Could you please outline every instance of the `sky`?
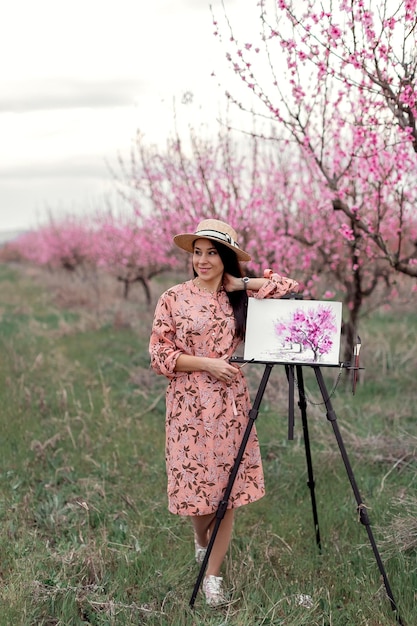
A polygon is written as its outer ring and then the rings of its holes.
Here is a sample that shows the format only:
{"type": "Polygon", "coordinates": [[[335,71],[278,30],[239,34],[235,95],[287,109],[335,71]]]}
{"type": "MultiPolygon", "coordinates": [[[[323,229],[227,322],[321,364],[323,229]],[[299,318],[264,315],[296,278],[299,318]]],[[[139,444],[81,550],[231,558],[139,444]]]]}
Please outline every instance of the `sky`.
{"type": "MultiPolygon", "coordinates": [[[[47,220],[67,214],[80,214],[95,209],[107,198],[113,198],[115,191],[111,170],[117,169],[117,155],[128,156],[138,130],[144,133],[146,141],[162,145],[174,128],[174,101],[181,133],[189,123],[216,126],[219,112],[225,104],[224,92],[218,85],[218,76],[229,71],[224,50],[214,35],[210,3],[215,12],[222,12],[220,0],[73,0],[70,4],[51,0],[14,0],[3,5],[0,47],[0,231],[26,230],[38,227],[47,220]],[[183,104],[184,96],[191,93],[193,101],[183,104]]],[[[225,0],[224,4],[231,20],[252,27],[257,1],[250,0],[245,6],[238,0],[225,0]]]]}

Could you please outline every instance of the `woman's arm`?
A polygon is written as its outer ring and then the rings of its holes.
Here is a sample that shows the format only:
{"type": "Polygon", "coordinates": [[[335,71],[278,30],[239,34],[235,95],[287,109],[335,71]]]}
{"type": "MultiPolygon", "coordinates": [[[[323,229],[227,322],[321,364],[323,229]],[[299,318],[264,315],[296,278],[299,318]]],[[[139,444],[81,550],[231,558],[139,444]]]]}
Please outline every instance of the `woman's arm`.
{"type": "Polygon", "coordinates": [[[268,279],[264,278],[248,278],[245,283],[242,278],[233,276],[225,273],[223,279],[223,285],[224,289],[228,292],[237,291],[246,289],[252,291],[257,291],[262,288],[268,279]]]}
{"type": "Polygon", "coordinates": [[[200,357],[191,355],[181,354],[176,360],[174,371],[179,372],[205,371],[216,378],[225,382],[229,381],[235,376],[239,369],[231,365],[228,361],[228,356],[226,355],[222,358],[200,357]]]}
{"type": "Polygon", "coordinates": [[[224,274],[223,281],[223,287],[227,292],[242,290],[246,288],[247,291],[254,292],[259,298],[272,297],[278,298],[289,293],[298,291],[298,284],[295,280],[281,276],[277,273],[273,273],[271,270],[267,270],[267,277],[249,277],[245,282],[242,278],[233,276],[229,274],[224,274]]]}

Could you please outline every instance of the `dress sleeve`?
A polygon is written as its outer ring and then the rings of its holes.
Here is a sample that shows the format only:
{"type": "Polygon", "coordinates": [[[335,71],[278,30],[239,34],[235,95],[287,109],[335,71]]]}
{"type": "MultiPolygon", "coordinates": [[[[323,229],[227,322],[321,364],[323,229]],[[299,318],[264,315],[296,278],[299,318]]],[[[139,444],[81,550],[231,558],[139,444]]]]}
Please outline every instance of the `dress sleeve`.
{"type": "Polygon", "coordinates": [[[177,358],[183,352],[175,345],[175,323],[172,314],[170,303],[170,297],[166,291],[159,299],[155,311],[149,346],[149,351],[151,359],[151,368],[158,374],[163,375],[169,378],[174,378],[176,374],[174,370],[177,358]]]}
{"type": "Polygon", "coordinates": [[[254,298],[258,299],[273,298],[279,298],[293,292],[297,293],[299,285],[297,281],[280,275],[276,273],[270,272],[266,281],[259,291],[253,293],[254,298]]]}

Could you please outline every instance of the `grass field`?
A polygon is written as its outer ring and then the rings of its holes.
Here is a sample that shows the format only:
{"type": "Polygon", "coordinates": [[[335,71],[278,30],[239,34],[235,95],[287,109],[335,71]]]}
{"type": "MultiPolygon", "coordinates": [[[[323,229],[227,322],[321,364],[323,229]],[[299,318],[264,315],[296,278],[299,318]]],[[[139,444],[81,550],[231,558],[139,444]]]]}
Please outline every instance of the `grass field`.
{"type": "MultiPolygon", "coordinates": [[[[164,380],[149,371],[147,348],[152,315],[138,287],[128,302],[121,299],[118,284],[55,275],[37,270],[4,265],[0,267],[0,385],[1,401],[0,498],[0,626],[96,625],[251,626],[383,626],[396,623],[364,526],[358,522],[356,503],[331,426],[311,371],[305,367],[308,416],[322,547],[321,554],[316,547],[301,424],[297,411],[294,441],[288,441],[288,385],[279,365],[273,369],[256,423],[263,453],[267,497],[238,511],[233,542],[224,570],[225,583],[232,591],[232,603],[221,611],[207,608],[200,593],[192,610],[188,605],[199,570],[193,559],[192,535],[188,520],[167,513],[164,455],[164,380]],[[300,594],[311,596],[310,605],[300,601],[300,594]]],[[[343,438],[404,625],[417,625],[417,533],[416,460],[417,428],[416,387],[416,313],[390,310],[376,313],[361,326],[363,374],[354,398],[343,376],[332,398],[343,438]]],[[[252,394],[257,390],[263,367],[257,364],[246,368],[252,394]]],[[[330,367],[324,374],[331,390],[338,373],[330,367]]],[[[165,285],[162,281],[153,286],[155,299],[165,285]]]]}

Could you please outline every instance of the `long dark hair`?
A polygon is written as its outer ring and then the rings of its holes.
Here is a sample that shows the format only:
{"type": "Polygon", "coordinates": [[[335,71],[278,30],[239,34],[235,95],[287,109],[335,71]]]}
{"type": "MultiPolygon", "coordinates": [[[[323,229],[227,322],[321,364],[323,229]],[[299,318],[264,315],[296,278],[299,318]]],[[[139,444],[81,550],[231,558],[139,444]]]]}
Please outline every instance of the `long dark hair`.
{"type": "MultiPolygon", "coordinates": [[[[248,297],[245,290],[238,290],[240,291],[226,292],[234,313],[236,334],[239,338],[244,339],[245,337],[248,297]]],[[[230,248],[212,240],[212,242],[218,252],[224,266],[224,272],[236,277],[243,277],[242,271],[235,252],[230,248]]],[[[195,276],[197,276],[196,272],[194,271],[195,276]]]]}

